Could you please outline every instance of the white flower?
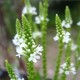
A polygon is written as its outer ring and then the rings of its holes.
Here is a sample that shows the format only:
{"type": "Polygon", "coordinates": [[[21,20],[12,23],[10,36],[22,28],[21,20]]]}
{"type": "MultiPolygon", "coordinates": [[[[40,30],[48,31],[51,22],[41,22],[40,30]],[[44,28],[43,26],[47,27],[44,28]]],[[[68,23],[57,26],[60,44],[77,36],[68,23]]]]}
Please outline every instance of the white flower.
{"type": "Polygon", "coordinates": [[[40,52],[43,51],[43,47],[39,45],[36,47],[36,52],[40,52]]]}
{"type": "Polygon", "coordinates": [[[24,51],[21,47],[17,46],[16,48],[16,52],[19,53],[15,56],[18,56],[20,59],[21,55],[23,55],[24,51]]]}
{"type": "Polygon", "coordinates": [[[38,58],[39,59],[40,59],[40,55],[42,55],[41,51],[43,50],[42,46],[38,45],[34,50],[33,54],[30,54],[30,56],[28,60],[33,62],[36,63],[38,58]]]}
{"type": "Polygon", "coordinates": [[[17,33],[14,37],[14,39],[12,41],[15,46],[16,46],[16,50],[17,54],[16,57],[17,55],[20,59],[21,56],[21,54],[22,56],[24,52],[23,48],[27,48],[27,44],[26,46],[25,41],[22,37],[21,39],[17,33]]]}
{"type": "Polygon", "coordinates": [[[69,43],[67,42],[71,41],[70,34],[71,33],[67,32],[63,31],[65,32],[62,34],[64,34],[63,38],[63,42],[65,43],[69,43]]]}
{"type": "Polygon", "coordinates": [[[72,43],[71,48],[72,51],[75,51],[77,49],[77,45],[76,45],[72,43]]]}
{"type": "Polygon", "coordinates": [[[76,70],[73,63],[72,62],[68,68],[67,69],[67,65],[68,64],[64,63],[60,66],[59,72],[60,74],[65,73],[67,75],[69,75],[71,73],[75,75],[76,74],[76,70]]]}
{"type": "Polygon", "coordinates": [[[36,24],[40,24],[41,22],[39,17],[37,15],[35,18],[35,22],[36,24]]]}
{"type": "Polygon", "coordinates": [[[66,23],[64,19],[61,24],[63,26],[65,26],[66,23]]]}
{"type": "MultiPolygon", "coordinates": [[[[63,42],[65,43],[69,43],[67,42],[71,41],[70,34],[71,33],[67,32],[63,31],[63,42]]],[[[59,39],[58,35],[57,34],[53,39],[54,39],[54,41],[60,40],[59,39]]],[[[62,36],[61,34],[60,36],[62,36]]]]}
{"type": "MultiPolygon", "coordinates": [[[[36,16],[35,18],[35,22],[36,24],[40,24],[42,20],[43,21],[44,20],[44,16],[38,15],[40,16],[36,16]]],[[[46,19],[47,23],[49,20],[47,17],[46,19]]]]}
{"type": "Polygon", "coordinates": [[[71,69],[71,72],[75,75],[76,74],[76,70],[73,66],[71,69]]]}
{"type": "Polygon", "coordinates": [[[27,7],[25,6],[22,11],[22,14],[26,14],[27,12],[27,7]]]}
{"type": "Polygon", "coordinates": [[[66,63],[62,64],[61,66],[63,69],[66,68],[66,63]]]}
{"type": "Polygon", "coordinates": [[[70,28],[71,27],[72,21],[71,19],[69,23],[67,23],[64,19],[61,24],[63,26],[61,27],[70,28]]]}
{"type": "Polygon", "coordinates": [[[36,8],[34,7],[30,7],[29,11],[30,10],[29,12],[34,15],[37,15],[36,8]]]}
{"type": "Polygon", "coordinates": [[[53,38],[55,42],[56,41],[59,39],[57,35],[53,38]]]}
{"type": "Polygon", "coordinates": [[[14,37],[14,39],[12,39],[13,44],[16,46],[20,45],[21,43],[25,43],[24,42],[23,38],[19,38],[19,35],[17,33],[14,37]]]}
{"type": "Polygon", "coordinates": [[[35,54],[35,53],[31,54],[30,53],[30,58],[27,60],[32,61],[35,63],[37,62],[37,59],[40,59],[40,56],[35,54]]]}
{"type": "Polygon", "coordinates": [[[70,24],[66,24],[65,27],[66,28],[70,28],[72,26],[70,24]]]}
{"type": "Polygon", "coordinates": [[[39,31],[35,31],[35,33],[34,31],[32,35],[35,40],[38,36],[39,37],[41,38],[42,37],[42,33],[39,31]]]}
{"type": "Polygon", "coordinates": [[[77,26],[80,26],[80,20],[78,23],[77,21],[77,26]]]}
{"type": "Polygon", "coordinates": [[[19,45],[19,40],[18,42],[19,38],[19,37],[17,33],[14,37],[14,39],[12,39],[13,44],[15,45],[19,45]]]}
{"type": "Polygon", "coordinates": [[[29,7],[25,6],[22,11],[22,14],[26,14],[31,13],[29,14],[36,15],[37,14],[36,9],[35,7],[29,7]]]}

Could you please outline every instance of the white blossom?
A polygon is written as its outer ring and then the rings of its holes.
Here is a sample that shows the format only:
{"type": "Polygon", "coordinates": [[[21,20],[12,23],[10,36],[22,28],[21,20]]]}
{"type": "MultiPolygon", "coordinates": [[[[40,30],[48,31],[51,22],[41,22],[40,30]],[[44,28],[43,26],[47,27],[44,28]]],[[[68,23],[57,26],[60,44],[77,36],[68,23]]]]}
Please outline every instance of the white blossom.
{"type": "Polygon", "coordinates": [[[67,69],[67,65],[68,64],[64,63],[60,66],[59,72],[60,74],[65,73],[67,75],[69,75],[71,73],[75,75],[76,74],[76,70],[73,63],[70,64],[70,67],[69,65],[67,69]]]}
{"type": "Polygon", "coordinates": [[[23,55],[23,51],[24,52],[22,48],[20,47],[16,47],[16,52],[19,53],[15,56],[18,56],[20,59],[21,55],[23,55]]]}
{"type": "Polygon", "coordinates": [[[61,24],[63,26],[65,26],[65,20],[63,20],[61,24]]]}
{"type": "Polygon", "coordinates": [[[59,39],[57,35],[53,38],[55,42],[56,41],[59,39]]]}
{"type": "Polygon", "coordinates": [[[17,33],[14,37],[14,39],[12,39],[13,44],[15,45],[19,45],[20,44],[19,41],[19,37],[17,33]]]}
{"type": "Polygon", "coordinates": [[[80,20],[78,23],[77,21],[77,26],[80,26],[80,20]]]}
{"type": "Polygon", "coordinates": [[[34,31],[36,32],[33,32],[32,36],[35,40],[38,36],[39,37],[41,38],[42,37],[42,33],[39,31],[34,31]]]}
{"type": "Polygon", "coordinates": [[[37,15],[35,18],[35,22],[36,24],[40,24],[41,22],[39,17],[37,15]]]}
{"type": "Polygon", "coordinates": [[[61,25],[63,26],[61,27],[70,28],[71,27],[72,21],[71,19],[69,23],[68,23],[64,20],[63,20],[61,25]]]}
{"type": "Polygon", "coordinates": [[[24,39],[19,37],[19,35],[17,33],[14,37],[14,39],[12,41],[15,46],[16,46],[16,50],[17,54],[16,57],[17,55],[20,59],[21,55],[23,55],[24,51],[23,48],[27,47],[27,44],[26,46],[24,39]]]}
{"type": "MultiPolygon", "coordinates": [[[[67,42],[71,41],[70,34],[71,33],[67,32],[63,31],[63,42],[65,43],[69,43],[67,42]]],[[[58,35],[57,34],[53,39],[54,39],[54,41],[60,40],[59,39],[58,35]]],[[[62,35],[61,34],[61,36],[62,36],[62,35]]]]}
{"type": "MultiPolygon", "coordinates": [[[[36,24],[40,24],[42,20],[43,21],[44,20],[44,16],[38,15],[40,16],[36,16],[35,18],[35,22],[36,24]]],[[[47,17],[46,19],[47,23],[49,20],[47,17]]]]}
{"type": "Polygon", "coordinates": [[[35,49],[33,53],[31,54],[30,55],[29,59],[28,60],[33,62],[36,63],[38,58],[39,59],[40,59],[40,55],[42,55],[42,53],[41,53],[43,50],[42,46],[38,45],[35,49]]]}
{"type": "Polygon", "coordinates": [[[37,14],[36,9],[35,7],[29,7],[25,6],[22,11],[22,14],[26,14],[31,13],[29,14],[36,15],[37,14]]]}
{"type": "Polygon", "coordinates": [[[35,53],[31,54],[30,53],[30,58],[27,60],[32,61],[35,63],[37,62],[37,59],[40,59],[40,56],[35,54],[35,53]]]}

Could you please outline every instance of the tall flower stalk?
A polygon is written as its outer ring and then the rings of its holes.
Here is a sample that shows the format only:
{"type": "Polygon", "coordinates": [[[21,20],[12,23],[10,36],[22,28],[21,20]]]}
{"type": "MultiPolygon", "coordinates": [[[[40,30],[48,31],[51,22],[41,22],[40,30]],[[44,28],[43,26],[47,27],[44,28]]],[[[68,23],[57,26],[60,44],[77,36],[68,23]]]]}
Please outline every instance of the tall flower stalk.
{"type": "Polygon", "coordinates": [[[63,29],[61,23],[61,21],[58,15],[56,13],[56,19],[55,17],[56,21],[55,19],[56,24],[56,28],[58,37],[59,39],[58,38],[58,43],[59,47],[58,54],[57,62],[55,63],[57,63],[56,66],[56,67],[53,80],[58,80],[59,72],[60,65],[63,51],[63,29]]]}
{"type": "Polygon", "coordinates": [[[14,80],[18,80],[12,67],[8,62],[7,60],[5,61],[6,67],[6,68],[8,72],[10,79],[14,80]]]}
{"type": "Polygon", "coordinates": [[[42,44],[43,48],[42,57],[42,63],[43,75],[43,79],[46,80],[47,76],[47,63],[46,59],[47,61],[46,56],[47,56],[46,51],[46,43],[47,29],[47,23],[46,19],[48,15],[48,0],[44,0],[43,5],[41,2],[40,5],[40,17],[41,15],[43,17],[43,21],[41,21],[41,25],[42,33],[42,44]],[[42,10],[42,11],[41,12],[41,10],[42,10]]]}

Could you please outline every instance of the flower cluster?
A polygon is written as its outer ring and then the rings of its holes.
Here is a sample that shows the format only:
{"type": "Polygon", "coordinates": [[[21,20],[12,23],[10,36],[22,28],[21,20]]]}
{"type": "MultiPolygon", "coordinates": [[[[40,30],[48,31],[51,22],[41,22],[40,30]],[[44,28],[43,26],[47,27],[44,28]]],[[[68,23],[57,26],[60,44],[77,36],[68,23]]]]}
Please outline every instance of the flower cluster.
{"type": "Polygon", "coordinates": [[[67,23],[64,19],[62,22],[62,27],[69,28],[70,28],[73,22],[72,21],[71,19],[70,22],[67,23]]]}
{"type": "MultiPolygon", "coordinates": [[[[18,80],[24,80],[24,78],[18,78],[18,80]]],[[[9,79],[12,80],[16,80],[14,79],[9,79]]]]}
{"type": "Polygon", "coordinates": [[[21,55],[25,55],[22,53],[24,52],[23,48],[28,46],[26,45],[24,39],[19,37],[19,35],[17,33],[14,37],[14,39],[12,41],[13,43],[16,47],[16,52],[19,53],[15,56],[18,56],[20,59],[21,55]]]}
{"type": "Polygon", "coordinates": [[[60,74],[65,73],[67,75],[71,74],[70,73],[70,72],[75,75],[76,74],[76,70],[73,63],[72,62],[68,68],[67,69],[67,65],[68,64],[64,63],[60,66],[59,72],[60,74]]]}
{"type": "Polygon", "coordinates": [[[29,7],[25,6],[22,11],[22,14],[28,14],[28,13],[33,15],[37,15],[36,8],[34,7],[29,7]]]}
{"type": "MultiPolygon", "coordinates": [[[[19,35],[17,33],[14,37],[14,39],[12,41],[15,46],[16,44],[16,52],[19,53],[15,56],[18,56],[20,59],[21,55],[24,55],[25,50],[23,48],[27,49],[28,50],[26,51],[29,52],[30,52],[30,49],[28,49],[27,48],[27,44],[26,46],[25,41],[23,38],[19,38],[19,35]]],[[[30,54],[30,58],[28,60],[30,61],[37,62],[37,59],[40,59],[40,55],[42,55],[41,51],[43,50],[42,46],[38,45],[36,48],[35,42],[33,46],[32,44],[33,51],[34,50],[32,54],[30,54]]],[[[29,42],[28,44],[30,44],[29,42]]]]}
{"type": "MultiPolygon", "coordinates": [[[[41,15],[35,17],[35,22],[36,24],[40,24],[44,19],[44,16],[39,16],[41,15]]],[[[49,20],[47,17],[46,19],[47,23],[49,20]]]]}
{"type": "Polygon", "coordinates": [[[40,59],[40,55],[42,55],[41,51],[43,51],[43,50],[42,46],[38,45],[34,50],[34,53],[32,54],[30,54],[30,58],[28,60],[33,62],[36,63],[38,58],[39,59],[40,59]]]}
{"type": "MultiPolygon", "coordinates": [[[[65,43],[69,43],[67,42],[71,41],[70,34],[69,32],[63,31],[63,42],[65,43]]],[[[59,39],[58,35],[57,34],[53,39],[54,39],[54,41],[60,40],[59,39]]]]}
{"type": "Polygon", "coordinates": [[[42,33],[39,31],[34,31],[36,32],[33,32],[32,36],[35,40],[38,36],[39,37],[41,38],[42,37],[42,33]]]}

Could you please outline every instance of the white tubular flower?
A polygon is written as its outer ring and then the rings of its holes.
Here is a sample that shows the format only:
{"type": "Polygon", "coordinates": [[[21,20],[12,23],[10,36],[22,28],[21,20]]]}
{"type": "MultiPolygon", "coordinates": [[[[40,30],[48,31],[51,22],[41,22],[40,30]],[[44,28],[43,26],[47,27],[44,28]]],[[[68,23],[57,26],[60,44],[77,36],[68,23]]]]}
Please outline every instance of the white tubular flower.
{"type": "Polygon", "coordinates": [[[22,14],[27,14],[28,13],[27,8],[26,6],[25,6],[22,11],[22,14]]]}
{"type": "Polygon", "coordinates": [[[30,58],[27,60],[32,61],[35,63],[37,62],[37,59],[40,59],[40,56],[35,54],[35,53],[31,54],[30,53],[30,58]]]}
{"type": "Polygon", "coordinates": [[[23,55],[23,51],[24,52],[22,48],[20,47],[16,47],[16,52],[19,53],[15,56],[18,56],[20,59],[21,55],[23,55]]]}
{"type": "Polygon", "coordinates": [[[77,21],[77,26],[80,26],[80,20],[78,23],[77,21]]]}
{"type": "Polygon", "coordinates": [[[65,43],[69,43],[67,42],[71,41],[70,34],[71,33],[67,32],[63,31],[65,32],[62,34],[64,34],[63,38],[63,42],[65,43]]]}
{"type": "Polygon", "coordinates": [[[37,15],[35,18],[35,22],[36,24],[40,24],[41,22],[39,17],[37,15]]]}
{"type": "Polygon", "coordinates": [[[36,8],[34,7],[30,7],[30,11],[29,12],[34,15],[37,15],[36,8]]]}
{"type": "Polygon", "coordinates": [[[12,39],[13,44],[16,46],[20,45],[23,41],[24,42],[23,38],[19,38],[19,35],[17,33],[14,37],[14,39],[12,39]]]}
{"type": "Polygon", "coordinates": [[[30,54],[30,56],[28,60],[33,62],[36,63],[38,58],[39,59],[40,59],[40,55],[42,55],[42,53],[41,53],[43,49],[42,46],[38,45],[34,50],[33,54],[30,54]]]}
{"type": "Polygon", "coordinates": [[[66,24],[65,27],[66,28],[70,28],[72,26],[70,24],[66,24]]]}
{"type": "Polygon", "coordinates": [[[65,26],[66,23],[64,19],[61,24],[63,26],[65,26]]]}
{"type": "Polygon", "coordinates": [[[53,38],[55,42],[56,41],[59,39],[57,35],[53,38]]]}
{"type": "Polygon", "coordinates": [[[31,13],[29,14],[36,15],[37,14],[36,9],[35,7],[29,7],[29,8],[26,6],[25,6],[22,11],[22,14],[26,14],[31,13]]]}
{"type": "Polygon", "coordinates": [[[19,38],[19,37],[17,33],[14,37],[14,39],[12,39],[13,44],[15,45],[19,45],[19,40],[18,42],[19,38]]]}
{"type": "MultiPolygon", "coordinates": [[[[71,42],[70,34],[71,33],[67,32],[63,31],[63,42],[65,43],[69,43],[70,40],[71,42]]],[[[54,41],[60,40],[58,39],[60,38],[56,35],[53,39],[54,39],[54,41]]]]}
{"type": "Polygon", "coordinates": [[[69,68],[67,68],[67,64],[65,63],[63,63],[60,67],[59,72],[60,74],[65,73],[67,75],[69,75],[71,73],[75,75],[76,74],[76,70],[73,63],[70,64],[69,68]]]}
{"type": "MultiPolygon", "coordinates": [[[[35,18],[35,22],[36,24],[40,24],[42,20],[43,21],[44,20],[44,16],[38,15],[40,16],[36,16],[35,18]]],[[[49,20],[47,17],[46,19],[47,23],[49,20]]]]}
{"type": "Polygon", "coordinates": [[[72,42],[71,49],[73,51],[75,51],[77,49],[77,45],[76,45],[73,43],[72,42]]]}
{"type": "Polygon", "coordinates": [[[64,69],[66,68],[66,63],[64,63],[60,66],[64,69]]]}
{"type": "Polygon", "coordinates": [[[42,37],[42,33],[39,31],[35,31],[35,33],[34,31],[32,35],[35,40],[38,36],[39,37],[41,38],[42,37]]]}
{"type": "Polygon", "coordinates": [[[73,22],[72,23],[72,19],[68,24],[64,19],[62,22],[62,27],[69,28],[70,28],[73,22]]]}
{"type": "Polygon", "coordinates": [[[22,54],[23,56],[24,50],[22,49],[26,47],[27,49],[27,44],[26,46],[25,42],[23,38],[19,38],[19,35],[17,33],[14,37],[14,39],[12,41],[13,43],[16,47],[16,52],[19,53],[15,56],[18,56],[20,58],[22,54]]]}
{"type": "Polygon", "coordinates": [[[40,52],[43,51],[43,47],[39,45],[36,47],[36,52],[40,52]]]}

